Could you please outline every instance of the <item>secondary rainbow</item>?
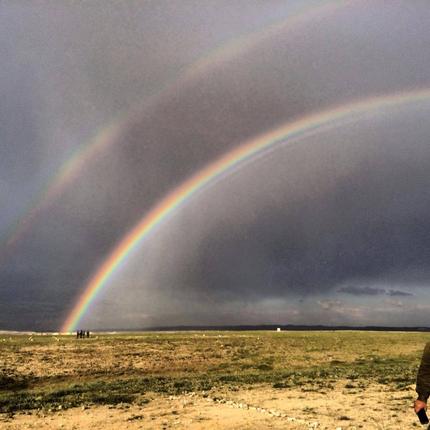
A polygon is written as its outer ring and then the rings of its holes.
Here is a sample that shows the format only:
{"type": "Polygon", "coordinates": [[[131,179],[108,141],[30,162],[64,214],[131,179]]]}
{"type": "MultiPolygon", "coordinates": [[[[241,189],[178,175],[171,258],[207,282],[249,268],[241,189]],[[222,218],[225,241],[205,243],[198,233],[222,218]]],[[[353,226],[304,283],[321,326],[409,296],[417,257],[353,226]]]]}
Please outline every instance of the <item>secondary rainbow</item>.
{"type": "Polygon", "coordinates": [[[126,260],[128,255],[158,226],[179,207],[201,190],[231,170],[239,168],[245,162],[277,145],[286,144],[311,132],[315,132],[331,124],[339,124],[344,120],[366,114],[374,114],[382,109],[404,104],[410,102],[424,101],[430,99],[430,88],[375,97],[350,103],[302,118],[296,121],[282,125],[278,128],[248,141],[229,152],[214,162],[205,167],[172,191],[146,214],[140,221],[118,244],[89,280],[83,292],[62,326],[61,332],[69,332],[74,330],[98,294],[103,288],[117,267],[126,260]]]}
{"type": "Polygon", "coordinates": [[[25,214],[15,222],[4,242],[4,246],[0,248],[0,258],[6,256],[17,242],[23,237],[39,214],[48,208],[55,198],[60,195],[67,186],[71,184],[88,163],[99,153],[106,150],[113,144],[119,141],[120,134],[134,117],[150,114],[152,109],[182,86],[201,76],[226,62],[251,49],[257,44],[280,31],[286,30],[305,24],[310,21],[327,17],[339,9],[353,4],[353,0],[327,0],[309,2],[292,11],[288,17],[270,24],[263,28],[256,31],[242,35],[219,46],[194,62],[173,79],[164,85],[145,101],[143,109],[120,114],[97,133],[93,139],[83,144],[60,166],[58,170],[29,206],[25,214]]]}
{"type": "Polygon", "coordinates": [[[61,194],[65,187],[73,181],[84,167],[87,161],[96,156],[101,150],[105,150],[117,140],[121,127],[119,123],[113,122],[98,133],[90,142],[83,145],[68,158],[58,170],[55,175],[37,196],[30,207],[26,214],[17,221],[13,230],[10,234],[6,242],[6,246],[1,255],[7,255],[7,251],[20,240],[27,231],[36,217],[44,210],[61,194]]]}

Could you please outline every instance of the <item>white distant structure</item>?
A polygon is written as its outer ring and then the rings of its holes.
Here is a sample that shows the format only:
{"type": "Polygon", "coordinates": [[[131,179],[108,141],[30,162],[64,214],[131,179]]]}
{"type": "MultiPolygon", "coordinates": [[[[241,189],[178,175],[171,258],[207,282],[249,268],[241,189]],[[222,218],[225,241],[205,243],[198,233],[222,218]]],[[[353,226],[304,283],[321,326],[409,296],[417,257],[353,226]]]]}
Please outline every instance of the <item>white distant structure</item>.
{"type": "Polygon", "coordinates": [[[279,326],[277,329],[277,332],[281,332],[281,328],[279,326]]]}

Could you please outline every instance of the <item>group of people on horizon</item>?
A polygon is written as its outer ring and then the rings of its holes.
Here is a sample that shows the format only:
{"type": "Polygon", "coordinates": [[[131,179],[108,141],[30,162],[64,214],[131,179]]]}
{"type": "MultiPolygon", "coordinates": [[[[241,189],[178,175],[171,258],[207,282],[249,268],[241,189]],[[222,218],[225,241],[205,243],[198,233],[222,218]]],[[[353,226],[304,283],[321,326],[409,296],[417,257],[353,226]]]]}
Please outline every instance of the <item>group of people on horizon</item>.
{"type": "Polygon", "coordinates": [[[76,337],[77,339],[82,338],[86,338],[84,337],[89,338],[90,336],[90,331],[78,330],[76,333],[76,337]]]}

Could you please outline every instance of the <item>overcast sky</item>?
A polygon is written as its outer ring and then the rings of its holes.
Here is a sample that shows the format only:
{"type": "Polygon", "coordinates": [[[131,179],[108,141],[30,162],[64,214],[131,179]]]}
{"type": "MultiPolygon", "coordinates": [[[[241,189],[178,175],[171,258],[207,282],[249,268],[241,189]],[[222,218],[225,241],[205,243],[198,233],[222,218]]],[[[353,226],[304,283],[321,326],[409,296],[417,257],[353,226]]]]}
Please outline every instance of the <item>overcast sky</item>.
{"type": "MultiPolygon", "coordinates": [[[[427,1],[370,1],[339,2],[217,1],[64,2],[60,1],[2,2],[0,6],[0,203],[0,329],[58,330],[86,283],[121,238],[170,190],[213,160],[251,138],[295,119],[357,100],[430,87],[430,6],[427,1]],[[114,141],[87,161],[77,177],[29,220],[24,233],[12,245],[9,240],[66,160],[113,122],[118,125],[114,141]]],[[[382,109],[277,147],[209,187],[182,206],[133,252],[103,289],[82,322],[84,328],[139,328],[157,325],[196,324],[325,324],[430,326],[430,220],[430,99],[382,109]]]]}

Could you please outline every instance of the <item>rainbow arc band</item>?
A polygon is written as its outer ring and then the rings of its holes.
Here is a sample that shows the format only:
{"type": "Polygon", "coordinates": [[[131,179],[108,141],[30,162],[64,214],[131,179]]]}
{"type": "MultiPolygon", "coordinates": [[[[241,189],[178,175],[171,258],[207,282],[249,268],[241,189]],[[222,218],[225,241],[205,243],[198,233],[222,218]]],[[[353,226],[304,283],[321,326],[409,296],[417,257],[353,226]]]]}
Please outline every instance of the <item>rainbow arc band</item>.
{"type": "Polygon", "coordinates": [[[287,123],[273,130],[258,136],[240,145],[205,167],[173,190],[147,213],[135,227],[125,235],[91,277],[73,308],[62,325],[61,332],[73,332],[116,269],[124,262],[133,250],[141,244],[147,236],[179,208],[207,186],[213,185],[218,179],[230,171],[236,170],[256,157],[277,146],[288,144],[292,141],[306,136],[311,132],[317,132],[330,125],[339,125],[345,120],[365,114],[374,114],[386,108],[390,108],[408,103],[415,103],[428,100],[430,96],[430,88],[426,88],[399,93],[377,96],[349,103],[314,114],[309,115],[293,122],[287,123]]]}

